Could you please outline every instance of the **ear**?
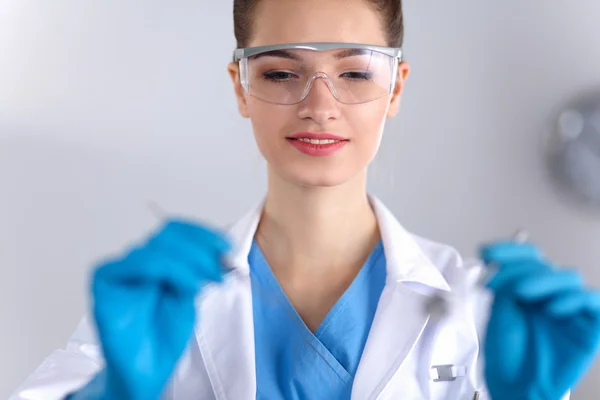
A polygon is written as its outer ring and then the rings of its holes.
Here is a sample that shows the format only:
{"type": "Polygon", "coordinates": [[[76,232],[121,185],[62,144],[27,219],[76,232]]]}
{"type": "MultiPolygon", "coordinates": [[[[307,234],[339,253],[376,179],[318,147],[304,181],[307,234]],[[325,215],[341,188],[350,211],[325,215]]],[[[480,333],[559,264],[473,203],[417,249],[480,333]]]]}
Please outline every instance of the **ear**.
{"type": "Polygon", "coordinates": [[[248,108],[247,106],[246,95],[241,83],[239,71],[239,67],[237,63],[232,62],[229,63],[227,68],[233,84],[235,93],[237,99],[238,105],[238,109],[241,116],[245,118],[249,118],[248,108]]]}
{"type": "Polygon", "coordinates": [[[389,108],[388,107],[387,117],[390,118],[394,117],[398,113],[400,106],[401,97],[404,87],[404,85],[408,77],[410,72],[410,68],[409,64],[405,62],[401,62],[398,67],[398,72],[397,81],[394,90],[393,90],[389,108]]]}

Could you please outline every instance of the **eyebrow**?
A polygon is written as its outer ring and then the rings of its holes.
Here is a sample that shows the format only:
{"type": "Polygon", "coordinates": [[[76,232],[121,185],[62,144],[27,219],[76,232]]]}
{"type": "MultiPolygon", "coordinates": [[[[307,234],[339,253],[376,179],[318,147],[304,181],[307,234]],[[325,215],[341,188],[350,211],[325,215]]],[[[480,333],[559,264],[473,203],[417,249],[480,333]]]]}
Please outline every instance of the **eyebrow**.
{"type": "MultiPolygon", "coordinates": [[[[264,57],[274,57],[288,59],[296,61],[302,61],[302,57],[294,53],[287,50],[274,50],[263,53],[260,53],[250,58],[257,59],[264,57]]],[[[358,56],[372,53],[371,51],[366,49],[348,48],[335,53],[334,58],[338,60],[354,56],[358,56]]]]}
{"type": "Polygon", "coordinates": [[[372,53],[372,50],[353,48],[349,48],[336,53],[334,57],[338,60],[349,57],[355,56],[364,55],[372,53]]]}
{"type": "Polygon", "coordinates": [[[260,53],[251,57],[251,58],[256,59],[258,59],[264,57],[275,57],[294,60],[297,61],[302,61],[302,58],[296,54],[286,50],[272,50],[274,51],[269,51],[264,53],[260,53]]]}

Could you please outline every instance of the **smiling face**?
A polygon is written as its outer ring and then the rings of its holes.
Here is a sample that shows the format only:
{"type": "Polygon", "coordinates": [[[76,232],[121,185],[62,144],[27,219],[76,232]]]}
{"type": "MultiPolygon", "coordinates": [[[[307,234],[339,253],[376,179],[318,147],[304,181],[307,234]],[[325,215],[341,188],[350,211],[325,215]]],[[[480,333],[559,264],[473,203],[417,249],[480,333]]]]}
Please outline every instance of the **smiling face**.
{"type": "MultiPolygon", "coordinates": [[[[396,85],[392,93],[383,93],[374,100],[358,104],[346,104],[335,97],[344,99],[344,85],[361,85],[357,79],[367,79],[355,71],[365,57],[339,57],[340,49],[321,52],[302,50],[292,52],[295,57],[263,56],[251,61],[249,75],[258,74],[263,79],[269,79],[268,90],[283,90],[287,93],[294,93],[295,104],[277,104],[265,101],[265,97],[251,91],[249,95],[241,85],[238,64],[229,64],[229,71],[233,80],[241,115],[250,118],[258,147],[268,164],[270,171],[286,181],[300,186],[329,187],[341,185],[366,176],[366,169],[379,148],[386,119],[397,113],[403,85],[409,71],[407,63],[400,63],[396,85]],[[302,92],[307,95],[299,102],[302,92]],[[310,90],[305,93],[308,81],[310,90]]],[[[386,46],[386,31],[380,15],[364,0],[345,1],[342,6],[339,0],[261,0],[253,15],[254,22],[248,47],[290,43],[325,42],[359,43],[386,46]]],[[[377,57],[372,57],[369,68],[389,80],[389,61],[386,71],[384,63],[377,63],[377,57]]]]}

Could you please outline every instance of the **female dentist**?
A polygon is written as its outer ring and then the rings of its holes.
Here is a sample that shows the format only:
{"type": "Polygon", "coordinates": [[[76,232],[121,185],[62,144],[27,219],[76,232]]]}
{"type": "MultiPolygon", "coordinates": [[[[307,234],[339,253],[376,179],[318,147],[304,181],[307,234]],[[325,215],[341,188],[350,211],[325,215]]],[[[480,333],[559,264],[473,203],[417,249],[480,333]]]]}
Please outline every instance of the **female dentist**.
{"type": "Polygon", "coordinates": [[[535,246],[507,241],[482,247],[482,267],[469,268],[452,248],[408,234],[382,203],[366,192],[367,167],[379,148],[386,119],[396,115],[410,65],[402,61],[403,17],[400,0],[234,0],[234,20],[238,49],[229,68],[241,116],[251,120],[257,144],[268,165],[268,189],[264,201],[223,234],[188,221],[171,220],[147,240],[123,255],[104,262],[95,270],[92,282],[93,308],[90,319],[85,318],[65,349],[54,352],[18,390],[12,399],[182,400],[319,399],[552,400],[563,399],[587,371],[598,351],[600,340],[600,296],[585,288],[578,273],[555,267],[535,246]],[[449,291],[456,297],[456,312],[443,319],[432,318],[425,310],[432,295],[449,291]],[[498,269],[485,290],[478,290],[478,275],[491,263],[498,269]]]}

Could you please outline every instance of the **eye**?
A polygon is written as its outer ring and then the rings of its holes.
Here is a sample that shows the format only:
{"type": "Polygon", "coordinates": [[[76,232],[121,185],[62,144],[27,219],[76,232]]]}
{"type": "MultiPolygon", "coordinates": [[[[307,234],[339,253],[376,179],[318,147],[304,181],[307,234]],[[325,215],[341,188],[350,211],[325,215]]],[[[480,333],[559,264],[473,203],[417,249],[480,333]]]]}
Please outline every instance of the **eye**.
{"type": "Polygon", "coordinates": [[[345,78],[347,78],[351,80],[372,80],[373,78],[373,73],[371,72],[361,72],[356,71],[352,72],[347,72],[342,74],[341,76],[345,78]]]}
{"type": "Polygon", "coordinates": [[[272,71],[268,72],[265,72],[263,75],[264,79],[270,81],[279,82],[281,81],[290,80],[297,77],[295,74],[289,72],[281,71],[272,71]]]}

